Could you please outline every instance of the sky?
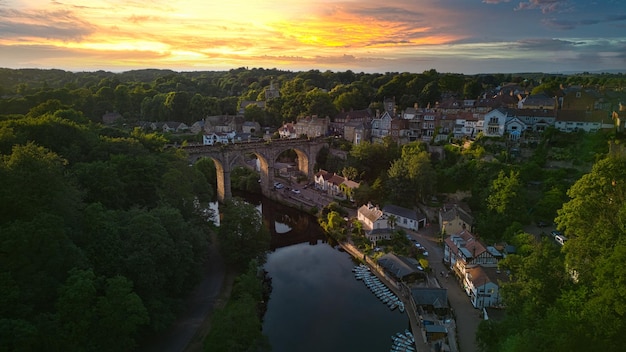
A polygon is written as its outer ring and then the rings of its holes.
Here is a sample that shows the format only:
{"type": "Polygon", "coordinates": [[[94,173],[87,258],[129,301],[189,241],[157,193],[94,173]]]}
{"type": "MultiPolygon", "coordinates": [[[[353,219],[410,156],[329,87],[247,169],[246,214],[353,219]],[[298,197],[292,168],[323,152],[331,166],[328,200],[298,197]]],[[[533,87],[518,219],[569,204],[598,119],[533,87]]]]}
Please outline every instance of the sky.
{"type": "Polygon", "coordinates": [[[243,67],[296,71],[319,70],[366,72],[422,72],[428,70],[466,74],[535,72],[556,73],[626,71],[626,5],[623,0],[363,0],[111,0],[0,0],[0,68],[52,68],[73,71],[90,71],[103,70],[117,72],[147,68],[170,69],[177,71],[220,71],[243,67]]]}

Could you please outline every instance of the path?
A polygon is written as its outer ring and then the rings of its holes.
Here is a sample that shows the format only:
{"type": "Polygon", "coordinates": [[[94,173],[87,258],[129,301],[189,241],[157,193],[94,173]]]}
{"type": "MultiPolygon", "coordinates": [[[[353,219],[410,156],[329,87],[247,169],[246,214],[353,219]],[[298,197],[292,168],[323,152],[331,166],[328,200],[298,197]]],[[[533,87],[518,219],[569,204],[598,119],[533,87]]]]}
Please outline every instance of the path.
{"type": "Polygon", "coordinates": [[[208,321],[215,307],[223,306],[230,292],[222,292],[230,287],[230,275],[226,274],[222,259],[215,245],[215,235],[213,235],[208,255],[208,260],[205,265],[201,281],[191,293],[187,299],[185,309],[171,327],[161,335],[145,345],[141,346],[139,350],[146,352],[193,352],[202,350],[202,342],[208,321]]]}

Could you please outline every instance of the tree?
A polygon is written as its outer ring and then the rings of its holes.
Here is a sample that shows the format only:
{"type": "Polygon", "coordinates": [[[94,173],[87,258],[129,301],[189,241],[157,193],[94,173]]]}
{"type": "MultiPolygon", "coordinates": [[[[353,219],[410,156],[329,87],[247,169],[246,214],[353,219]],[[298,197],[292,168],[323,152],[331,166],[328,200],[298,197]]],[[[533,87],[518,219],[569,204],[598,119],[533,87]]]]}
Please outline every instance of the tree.
{"type": "Polygon", "coordinates": [[[304,104],[306,109],[305,113],[308,115],[316,115],[320,117],[333,116],[336,114],[336,110],[333,104],[329,94],[319,89],[315,89],[306,93],[304,100],[304,104]]]}
{"type": "Polygon", "coordinates": [[[392,163],[388,171],[387,189],[389,190],[389,199],[395,203],[406,206],[411,207],[418,201],[423,201],[432,193],[435,188],[435,172],[430,162],[430,155],[425,149],[425,145],[417,142],[413,142],[403,146],[401,156],[392,163]],[[412,195],[407,198],[407,194],[412,195]]]}
{"type": "Polygon", "coordinates": [[[61,332],[61,344],[63,349],[72,350],[103,351],[131,351],[135,346],[135,337],[138,328],[148,322],[148,314],[141,300],[132,290],[132,283],[124,277],[118,276],[111,278],[97,278],[92,271],[73,269],[65,283],[59,290],[59,297],[56,304],[57,312],[57,317],[61,332]]]}
{"type": "Polygon", "coordinates": [[[492,239],[501,239],[506,228],[514,221],[523,222],[527,219],[526,204],[526,193],[519,176],[519,172],[511,170],[508,175],[502,169],[498,174],[497,178],[491,182],[486,199],[486,211],[482,216],[481,227],[483,236],[492,239]]]}
{"type": "Polygon", "coordinates": [[[397,223],[397,217],[394,215],[389,215],[387,220],[387,224],[392,230],[396,228],[395,227],[397,223]]]}
{"type": "Polygon", "coordinates": [[[228,263],[239,269],[245,268],[250,260],[264,257],[265,252],[269,249],[270,234],[263,224],[261,215],[257,209],[252,205],[247,203],[240,199],[235,198],[225,202],[221,209],[222,215],[218,235],[220,243],[220,248],[224,257],[228,263]]]}

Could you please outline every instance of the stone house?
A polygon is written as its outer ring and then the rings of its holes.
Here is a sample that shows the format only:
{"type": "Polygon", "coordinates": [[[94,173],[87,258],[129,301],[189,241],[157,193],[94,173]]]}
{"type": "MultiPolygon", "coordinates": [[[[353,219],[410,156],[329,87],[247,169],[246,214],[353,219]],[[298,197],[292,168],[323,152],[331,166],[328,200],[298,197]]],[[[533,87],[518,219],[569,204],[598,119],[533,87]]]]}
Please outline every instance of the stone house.
{"type": "Polygon", "coordinates": [[[315,116],[300,118],[293,126],[295,129],[296,136],[306,135],[307,137],[311,138],[327,136],[329,131],[330,119],[329,117],[322,118],[315,116]]]}
{"type": "Polygon", "coordinates": [[[462,232],[464,230],[472,231],[473,222],[473,218],[470,213],[457,204],[450,205],[444,205],[439,211],[438,215],[440,231],[442,233],[453,234],[462,232]]]}

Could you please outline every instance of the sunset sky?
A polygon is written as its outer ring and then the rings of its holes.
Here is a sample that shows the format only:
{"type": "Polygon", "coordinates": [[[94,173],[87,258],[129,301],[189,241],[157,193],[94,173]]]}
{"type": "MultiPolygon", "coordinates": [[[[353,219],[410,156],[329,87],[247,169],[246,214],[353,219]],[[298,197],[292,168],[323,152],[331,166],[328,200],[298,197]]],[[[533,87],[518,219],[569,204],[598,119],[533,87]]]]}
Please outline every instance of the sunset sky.
{"type": "Polygon", "coordinates": [[[626,4],[621,0],[536,0],[524,1],[502,0],[200,0],[193,1],[162,0],[0,0],[0,67],[17,68],[55,68],[74,71],[106,70],[115,72],[146,68],[165,68],[179,71],[224,70],[240,67],[261,67],[298,71],[314,69],[321,70],[367,72],[421,72],[433,68],[440,72],[475,73],[553,72],[626,70],[626,4]]]}

